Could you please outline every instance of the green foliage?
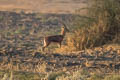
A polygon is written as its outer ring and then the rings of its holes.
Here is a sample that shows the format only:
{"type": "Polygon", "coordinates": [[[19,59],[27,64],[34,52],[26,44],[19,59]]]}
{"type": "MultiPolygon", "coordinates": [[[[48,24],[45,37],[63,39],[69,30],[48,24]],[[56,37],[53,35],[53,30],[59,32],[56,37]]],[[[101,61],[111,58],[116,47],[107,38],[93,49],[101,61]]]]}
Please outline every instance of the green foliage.
{"type": "Polygon", "coordinates": [[[43,77],[41,73],[41,77],[39,74],[35,73],[21,72],[11,71],[13,72],[9,71],[11,72],[7,71],[0,71],[0,80],[2,77],[2,80],[9,80],[7,79],[11,80],[15,79],[16,80],[32,80],[41,79],[43,77]]]}
{"type": "Polygon", "coordinates": [[[106,76],[104,80],[120,80],[120,75],[109,75],[107,76],[106,76]]]}
{"type": "Polygon", "coordinates": [[[54,72],[56,73],[53,72],[49,74],[48,73],[47,79],[50,80],[57,80],[55,79],[59,76],[61,76],[65,73],[63,72],[54,72]]]}
{"type": "Polygon", "coordinates": [[[15,71],[11,72],[7,71],[0,71],[0,79],[4,80],[9,79],[13,80],[12,79],[18,80],[16,79],[21,80],[120,80],[120,75],[118,74],[112,74],[108,75],[106,74],[102,75],[104,74],[94,73],[92,75],[89,71],[85,70],[79,70],[71,73],[63,72],[53,72],[45,74],[33,73],[27,72],[15,71]]]}
{"type": "Polygon", "coordinates": [[[93,75],[88,79],[91,80],[103,80],[104,78],[104,76],[99,74],[95,74],[93,75]]]}
{"type": "Polygon", "coordinates": [[[0,20],[4,19],[3,18],[3,16],[0,16],[0,20]]]}

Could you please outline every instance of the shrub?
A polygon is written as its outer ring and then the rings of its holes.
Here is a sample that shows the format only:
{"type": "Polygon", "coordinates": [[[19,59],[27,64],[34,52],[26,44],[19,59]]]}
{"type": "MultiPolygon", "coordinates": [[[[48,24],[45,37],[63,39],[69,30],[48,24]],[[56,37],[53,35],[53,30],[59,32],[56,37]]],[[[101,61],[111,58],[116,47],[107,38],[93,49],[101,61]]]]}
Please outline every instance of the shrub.
{"type": "Polygon", "coordinates": [[[89,0],[91,1],[89,6],[87,7],[89,7],[87,11],[88,14],[86,18],[88,19],[84,20],[84,22],[81,22],[81,19],[78,19],[82,17],[80,16],[78,16],[76,21],[76,18],[73,22],[73,26],[77,26],[78,28],[75,30],[74,30],[72,35],[70,36],[68,36],[67,41],[67,45],[71,52],[71,50],[80,50],[88,48],[90,48],[103,45],[107,43],[119,42],[120,40],[119,41],[120,37],[119,39],[120,33],[120,26],[119,28],[120,24],[120,4],[119,0],[89,0]]]}

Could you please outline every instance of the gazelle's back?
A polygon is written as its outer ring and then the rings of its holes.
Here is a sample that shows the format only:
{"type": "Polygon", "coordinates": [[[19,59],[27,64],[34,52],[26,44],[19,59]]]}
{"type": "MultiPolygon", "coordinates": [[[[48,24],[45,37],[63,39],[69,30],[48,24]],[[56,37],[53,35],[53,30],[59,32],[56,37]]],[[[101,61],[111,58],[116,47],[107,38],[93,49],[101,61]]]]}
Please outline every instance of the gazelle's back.
{"type": "Polygon", "coordinates": [[[55,35],[53,36],[49,36],[45,37],[45,41],[46,41],[49,42],[47,41],[52,42],[61,42],[63,39],[63,35],[55,35]]]}
{"type": "Polygon", "coordinates": [[[48,36],[44,38],[44,46],[42,48],[43,52],[44,50],[47,46],[49,46],[50,43],[54,42],[59,43],[59,44],[61,48],[61,42],[62,42],[64,37],[66,33],[66,31],[69,31],[66,27],[62,27],[61,30],[61,35],[58,35],[48,36]]]}

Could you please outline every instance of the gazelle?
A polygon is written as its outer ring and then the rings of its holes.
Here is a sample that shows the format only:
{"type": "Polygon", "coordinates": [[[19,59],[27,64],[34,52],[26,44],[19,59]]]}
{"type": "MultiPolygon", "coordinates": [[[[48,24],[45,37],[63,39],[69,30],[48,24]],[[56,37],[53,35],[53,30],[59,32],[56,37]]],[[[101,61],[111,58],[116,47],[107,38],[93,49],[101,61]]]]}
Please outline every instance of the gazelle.
{"type": "Polygon", "coordinates": [[[61,42],[63,41],[64,37],[66,34],[66,32],[70,32],[69,31],[65,25],[61,28],[61,34],[60,35],[56,35],[44,37],[44,46],[42,47],[42,51],[44,51],[44,49],[52,43],[58,43],[60,48],[61,46],[61,42]]]}

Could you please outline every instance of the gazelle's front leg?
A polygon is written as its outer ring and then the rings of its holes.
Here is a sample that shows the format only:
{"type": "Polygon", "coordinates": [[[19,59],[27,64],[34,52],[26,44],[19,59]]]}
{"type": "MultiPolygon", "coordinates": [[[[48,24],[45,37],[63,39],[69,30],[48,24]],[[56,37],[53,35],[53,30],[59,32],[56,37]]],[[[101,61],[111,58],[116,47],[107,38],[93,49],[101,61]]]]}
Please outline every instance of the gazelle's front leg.
{"type": "Polygon", "coordinates": [[[59,48],[61,48],[61,42],[59,42],[59,48]]]}

